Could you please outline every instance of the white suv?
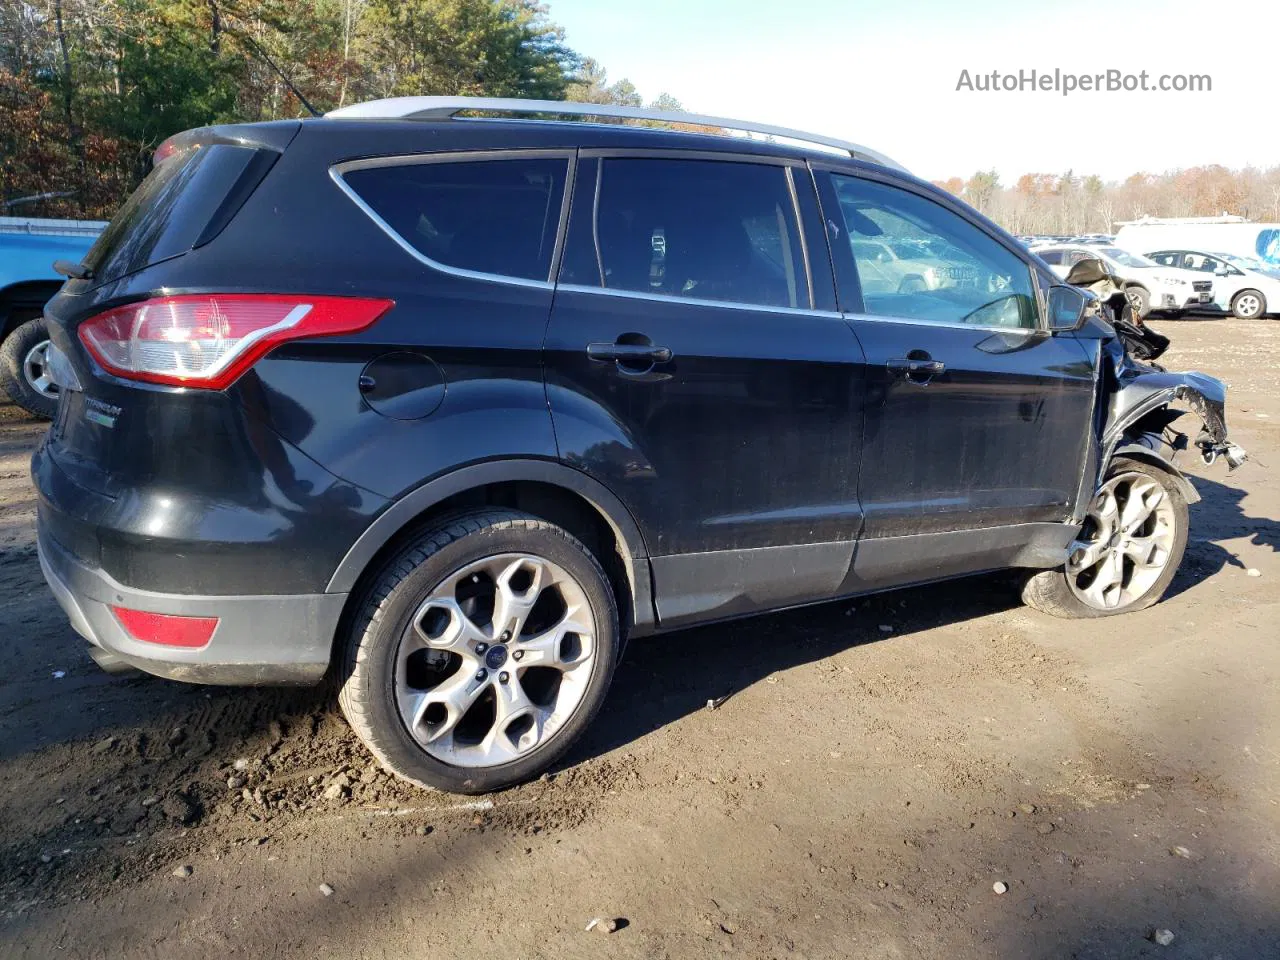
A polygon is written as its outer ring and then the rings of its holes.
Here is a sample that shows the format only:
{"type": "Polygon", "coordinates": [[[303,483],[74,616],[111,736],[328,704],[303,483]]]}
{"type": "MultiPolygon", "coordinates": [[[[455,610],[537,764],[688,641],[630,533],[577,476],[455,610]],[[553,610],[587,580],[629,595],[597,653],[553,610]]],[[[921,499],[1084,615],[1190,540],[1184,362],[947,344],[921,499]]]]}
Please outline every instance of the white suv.
{"type": "Polygon", "coordinates": [[[1177,316],[1191,309],[1210,305],[1213,300],[1213,282],[1202,273],[1170,266],[1163,266],[1145,257],[1131,253],[1114,246],[1093,244],[1060,244],[1033,248],[1033,252],[1048,264],[1057,275],[1065,278],[1073,265],[1086,258],[1101,259],[1125,284],[1125,292],[1138,315],[1142,317],[1153,310],[1177,316]]]}
{"type": "Polygon", "coordinates": [[[1269,314],[1280,314],[1280,270],[1256,260],[1225,253],[1208,253],[1184,249],[1159,251],[1148,255],[1153,261],[1165,266],[1182,268],[1191,272],[1214,276],[1215,302],[1240,319],[1254,319],[1269,314]]]}

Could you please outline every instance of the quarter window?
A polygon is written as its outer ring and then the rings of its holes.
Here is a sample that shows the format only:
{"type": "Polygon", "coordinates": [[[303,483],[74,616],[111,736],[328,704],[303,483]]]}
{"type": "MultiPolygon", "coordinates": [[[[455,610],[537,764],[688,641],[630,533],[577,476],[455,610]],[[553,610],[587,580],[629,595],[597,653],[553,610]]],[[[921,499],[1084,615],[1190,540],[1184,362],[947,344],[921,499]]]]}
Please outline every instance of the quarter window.
{"type": "Polygon", "coordinates": [[[522,158],[418,163],[354,169],[342,174],[346,183],[399,239],[435,263],[465,270],[532,280],[548,281],[557,232],[568,160],[564,158],[522,158]]]}
{"type": "Polygon", "coordinates": [[[845,236],[857,268],[865,314],[951,325],[966,324],[990,327],[1031,328],[1037,326],[1036,296],[1030,269],[1020,258],[984,232],[941,205],[916,194],[868,180],[832,174],[832,179],[845,223],[845,236]]]}
{"type": "Polygon", "coordinates": [[[635,158],[603,159],[594,203],[593,244],[570,242],[563,281],[660,296],[744,303],[780,307],[809,307],[809,294],[793,202],[784,166],[741,162],[635,158]]]}

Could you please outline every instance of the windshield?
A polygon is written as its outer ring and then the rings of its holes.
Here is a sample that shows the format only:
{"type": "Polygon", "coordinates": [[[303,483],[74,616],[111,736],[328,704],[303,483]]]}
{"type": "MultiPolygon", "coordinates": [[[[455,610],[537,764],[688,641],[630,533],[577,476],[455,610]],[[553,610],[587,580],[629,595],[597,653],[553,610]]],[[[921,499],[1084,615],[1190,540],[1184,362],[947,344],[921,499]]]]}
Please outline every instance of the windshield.
{"type": "Polygon", "coordinates": [[[1146,268],[1158,266],[1155,262],[1145,257],[1128,252],[1117,247],[1104,246],[1098,248],[1098,252],[1113,261],[1123,266],[1134,268],[1146,268]]]}
{"type": "Polygon", "coordinates": [[[1270,278],[1280,279],[1280,265],[1274,265],[1252,258],[1224,253],[1215,253],[1211,255],[1218,258],[1239,270],[1257,273],[1270,278]]]}
{"type": "Polygon", "coordinates": [[[1251,258],[1243,257],[1231,254],[1219,253],[1213,253],[1212,256],[1225,261],[1238,268],[1243,270],[1260,271],[1265,271],[1266,267],[1259,261],[1251,258]]]}

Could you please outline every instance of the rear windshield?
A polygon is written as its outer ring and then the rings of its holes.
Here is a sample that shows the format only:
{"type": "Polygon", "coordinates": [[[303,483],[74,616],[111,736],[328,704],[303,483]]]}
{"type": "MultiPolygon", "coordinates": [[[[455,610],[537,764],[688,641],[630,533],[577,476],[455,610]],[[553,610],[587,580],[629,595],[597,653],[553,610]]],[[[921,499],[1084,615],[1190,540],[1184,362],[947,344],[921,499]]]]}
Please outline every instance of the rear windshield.
{"type": "Polygon", "coordinates": [[[189,250],[254,160],[255,149],[219,144],[190,148],[168,157],[155,168],[124,204],[87,254],[84,263],[93,271],[95,284],[116,279],[189,250]]]}

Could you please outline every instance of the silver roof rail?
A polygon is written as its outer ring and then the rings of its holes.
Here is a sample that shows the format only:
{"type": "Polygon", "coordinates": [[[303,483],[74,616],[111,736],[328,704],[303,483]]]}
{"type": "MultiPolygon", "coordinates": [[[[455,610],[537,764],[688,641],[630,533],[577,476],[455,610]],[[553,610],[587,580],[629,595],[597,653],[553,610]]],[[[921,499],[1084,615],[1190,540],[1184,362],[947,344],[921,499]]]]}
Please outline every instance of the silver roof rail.
{"type": "Polygon", "coordinates": [[[792,129],[714,116],[616,105],[541,100],[473,97],[406,96],[371,101],[340,108],[327,113],[326,117],[344,119],[392,119],[445,120],[465,111],[477,111],[575,116],[598,116],[718,127],[820,145],[847,153],[852,157],[907,172],[904,167],[883,154],[858,144],[792,129]]]}

